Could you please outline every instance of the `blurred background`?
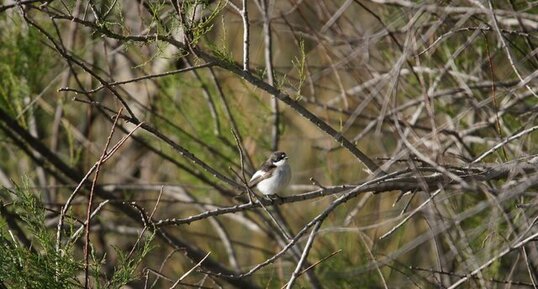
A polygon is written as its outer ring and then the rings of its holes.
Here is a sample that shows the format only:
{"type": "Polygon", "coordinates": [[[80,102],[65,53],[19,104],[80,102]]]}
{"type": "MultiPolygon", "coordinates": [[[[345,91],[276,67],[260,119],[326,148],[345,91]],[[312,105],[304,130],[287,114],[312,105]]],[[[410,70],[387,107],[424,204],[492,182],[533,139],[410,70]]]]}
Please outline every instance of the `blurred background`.
{"type": "Polygon", "coordinates": [[[538,256],[534,235],[537,217],[535,172],[524,169],[473,179],[468,172],[477,165],[477,176],[494,164],[504,168],[518,160],[530,161],[536,152],[538,1],[279,0],[230,1],[192,0],[107,0],[5,1],[0,4],[0,216],[1,252],[0,279],[6,288],[251,288],[307,288],[536,288],[538,256]],[[224,213],[200,215],[193,222],[186,218],[248,202],[235,196],[245,192],[245,180],[276,150],[286,151],[294,175],[284,197],[333,188],[334,192],[278,205],[284,220],[279,222],[297,243],[293,247],[266,209],[247,207],[224,213]],[[331,208],[349,189],[373,177],[366,165],[340,143],[343,136],[386,172],[406,171],[416,189],[395,203],[400,193],[409,191],[409,183],[360,193],[331,208]],[[312,221],[325,213],[318,229],[311,232],[312,221]],[[427,185],[429,176],[445,178],[432,186],[427,185]],[[310,247],[305,263],[298,267],[303,250],[310,247]],[[337,136],[318,126],[321,121],[333,128],[337,136]],[[310,111],[313,117],[304,117],[302,109],[310,111]]]}

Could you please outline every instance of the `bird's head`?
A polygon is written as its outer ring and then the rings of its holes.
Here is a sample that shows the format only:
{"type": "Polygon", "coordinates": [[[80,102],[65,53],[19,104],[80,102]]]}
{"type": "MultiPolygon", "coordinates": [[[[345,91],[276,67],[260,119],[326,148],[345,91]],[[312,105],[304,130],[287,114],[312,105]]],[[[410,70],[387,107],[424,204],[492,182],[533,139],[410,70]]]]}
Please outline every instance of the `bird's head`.
{"type": "Polygon", "coordinates": [[[285,152],[277,151],[278,152],[273,152],[270,158],[272,164],[278,167],[279,166],[284,165],[287,161],[288,158],[285,152]]]}

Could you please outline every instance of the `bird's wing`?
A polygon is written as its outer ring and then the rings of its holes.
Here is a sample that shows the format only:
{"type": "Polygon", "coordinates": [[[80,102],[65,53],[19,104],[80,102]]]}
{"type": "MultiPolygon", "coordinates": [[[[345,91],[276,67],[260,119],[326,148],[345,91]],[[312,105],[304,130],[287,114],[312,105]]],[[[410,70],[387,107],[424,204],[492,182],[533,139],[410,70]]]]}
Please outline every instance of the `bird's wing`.
{"type": "Polygon", "coordinates": [[[270,166],[272,167],[265,168],[263,167],[259,170],[255,172],[249,181],[248,185],[250,189],[251,188],[255,187],[258,183],[272,176],[273,172],[276,168],[276,166],[270,166]]]}

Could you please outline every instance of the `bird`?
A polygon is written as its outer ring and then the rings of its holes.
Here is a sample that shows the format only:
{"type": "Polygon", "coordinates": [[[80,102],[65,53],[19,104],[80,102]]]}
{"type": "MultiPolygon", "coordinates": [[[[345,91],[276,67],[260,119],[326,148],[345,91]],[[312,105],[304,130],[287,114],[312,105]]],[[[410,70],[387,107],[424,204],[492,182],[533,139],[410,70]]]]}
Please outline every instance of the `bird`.
{"type": "Polygon", "coordinates": [[[280,197],[278,194],[288,185],[291,179],[291,169],[288,163],[288,157],[286,153],[281,151],[276,151],[271,154],[267,161],[265,161],[261,167],[253,174],[248,184],[250,189],[256,187],[262,194],[268,197],[276,196],[280,197]]]}

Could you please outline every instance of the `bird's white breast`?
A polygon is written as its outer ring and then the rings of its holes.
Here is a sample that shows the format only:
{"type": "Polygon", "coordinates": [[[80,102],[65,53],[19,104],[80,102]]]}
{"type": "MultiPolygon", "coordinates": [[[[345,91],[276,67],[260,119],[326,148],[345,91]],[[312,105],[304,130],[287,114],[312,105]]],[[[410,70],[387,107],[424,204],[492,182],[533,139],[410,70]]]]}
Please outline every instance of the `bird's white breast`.
{"type": "MultiPolygon", "coordinates": [[[[287,163],[277,167],[270,178],[265,179],[259,182],[256,187],[262,194],[266,195],[270,195],[277,194],[281,191],[288,185],[291,178],[291,169],[287,163]]],[[[252,177],[255,178],[258,172],[252,177]]],[[[264,174],[262,171],[260,175],[264,174]]]]}

